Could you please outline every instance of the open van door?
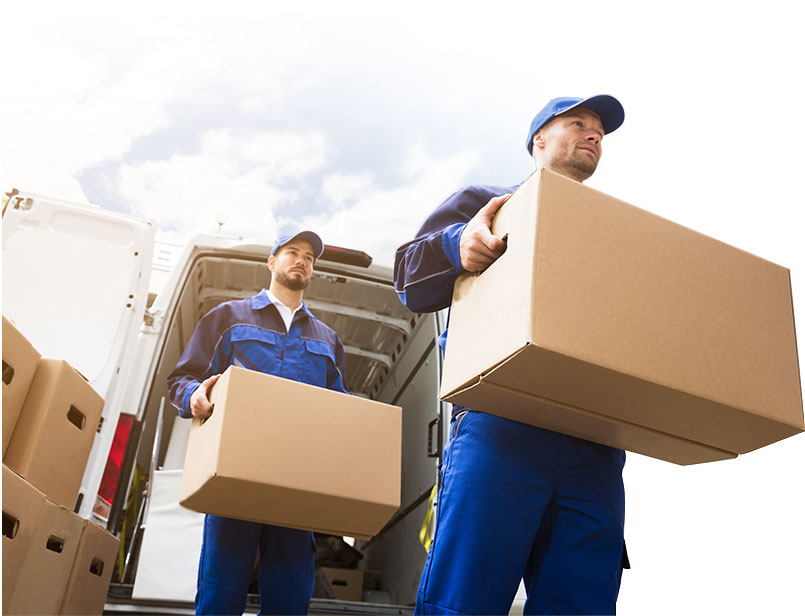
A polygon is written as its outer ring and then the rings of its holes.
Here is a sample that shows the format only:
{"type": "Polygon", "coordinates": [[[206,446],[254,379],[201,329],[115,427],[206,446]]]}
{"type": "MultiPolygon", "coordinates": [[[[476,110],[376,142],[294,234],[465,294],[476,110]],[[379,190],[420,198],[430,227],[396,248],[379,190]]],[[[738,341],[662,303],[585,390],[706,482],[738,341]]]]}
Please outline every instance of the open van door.
{"type": "Polygon", "coordinates": [[[154,243],[154,229],[151,221],[91,206],[80,205],[13,190],[3,208],[3,314],[11,319],[44,357],[65,359],[88,380],[91,385],[106,401],[75,509],[83,517],[90,517],[118,422],[126,381],[133,368],[131,353],[146,307],[154,243]]]}

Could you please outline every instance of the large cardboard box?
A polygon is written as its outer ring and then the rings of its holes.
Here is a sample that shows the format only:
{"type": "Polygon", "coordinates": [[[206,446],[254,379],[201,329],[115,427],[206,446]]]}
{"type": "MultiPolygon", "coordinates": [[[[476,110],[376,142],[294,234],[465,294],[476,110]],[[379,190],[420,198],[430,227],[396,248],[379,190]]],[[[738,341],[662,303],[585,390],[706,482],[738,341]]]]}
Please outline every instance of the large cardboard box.
{"type": "Polygon", "coordinates": [[[242,519],[334,534],[367,538],[379,531],[399,506],[401,471],[401,408],[236,367],[230,367],[217,382],[211,395],[215,410],[208,421],[194,420],[190,435],[180,497],[181,504],[193,510],[242,519]]]}
{"type": "Polygon", "coordinates": [[[13,614],[58,614],[78,546],[83,520],[66,508],[45,500],[29,551],[25,558],[6,613],[13,614]]]}
{"type": "Polygon", "coordinates": [[[45,493],[48,499],[70,509],[74,508],[83,475],[100,419],[104,402],[81,375],[63,360],[41,359],[7,449],[4,462],[45,493]]]}
{"type": "Polygon", "coordinates": [[[355,570],[321,567],[321,570],[328,582],[336,599],[340,600],[360,602],[362,598],[364,574],[363,570],[355,570]]]}
{"type": "Polygon", "coordinates": [[[105,529],[84,518],[76,553],[67,583],[59,613],[75,615],[98,615],[102,614],[113,571],[119,543],[119,539],[105,529]]]}
{"type": "Polygon", "coordinates": [[[493,223],[493,233],[507,237],[507,251],[483,274],[464,274],[455,284],[441,393],[444,400],[682,465],[731,458],[805,430],[788,270],[543,169],[531,176],[501,208],[493,223]]]}
{"type": "Polygon", "coordinates": [[[40,354],[33,346],[4,315],[2,321],[2,436],[3,456],[4,456],[24,401],[35,373],[40,354]]]}
{"type": "Polygon", "coordinates": [[[20,578],[20,573],[26,557],[32,549],[35,531],[38,527],[45,502],[45,495],[8,467],[3,464],[2,479],[2,591],[2,614],[9,614],[9,608],[20,578]]]}

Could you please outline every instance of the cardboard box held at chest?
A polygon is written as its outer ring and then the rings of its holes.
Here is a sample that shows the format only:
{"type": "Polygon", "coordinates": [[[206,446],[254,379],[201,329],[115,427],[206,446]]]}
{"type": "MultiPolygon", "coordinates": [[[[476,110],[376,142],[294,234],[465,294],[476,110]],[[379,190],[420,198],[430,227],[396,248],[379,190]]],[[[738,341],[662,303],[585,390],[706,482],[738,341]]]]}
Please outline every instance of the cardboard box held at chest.
{"type": "Polygon", "coordinates": [[[805,430],[789,270],[669,221],[549,171],[540,169],[523,184],[499,211],[491,227],[494,234],[507,237],[507,251],[481,275],[465,274],[455,283],[441,392],[444,400],[541,427],[680,464],[691,464],[735,457],[805,430]]]}
{"type": "Polygon", "coordinates": [[[184,506],[200,512],[332,534],[368,538],[378,532],[399,507],[401,472],[401,408],[236,367],[230,367],[217,382],[210,396],[215,410],[207,421],[193,419],[179,501],[184,506]]]}

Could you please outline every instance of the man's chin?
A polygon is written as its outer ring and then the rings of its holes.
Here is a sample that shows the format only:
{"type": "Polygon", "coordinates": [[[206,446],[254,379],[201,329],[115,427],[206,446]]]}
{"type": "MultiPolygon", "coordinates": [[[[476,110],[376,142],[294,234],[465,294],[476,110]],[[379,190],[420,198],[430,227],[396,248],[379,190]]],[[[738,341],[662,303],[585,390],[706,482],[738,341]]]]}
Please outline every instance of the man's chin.
{"type": "Polygon", "coordinates": [[[589,160],[589,156],[586,160],[575,159],[570,165],[576,171],[578,176],[584,176],[585,179],[593,175],[597,167],[597,160],[589,160]]]}
{"type": "Polygon", "coordinates": [[[309,284],[310,278],[307,279],[300,275],[291,276],[283,273],[284,274],[279,274],[277,279],[280,284],[291,290],[296,291],[304,290],[309,284]]]}

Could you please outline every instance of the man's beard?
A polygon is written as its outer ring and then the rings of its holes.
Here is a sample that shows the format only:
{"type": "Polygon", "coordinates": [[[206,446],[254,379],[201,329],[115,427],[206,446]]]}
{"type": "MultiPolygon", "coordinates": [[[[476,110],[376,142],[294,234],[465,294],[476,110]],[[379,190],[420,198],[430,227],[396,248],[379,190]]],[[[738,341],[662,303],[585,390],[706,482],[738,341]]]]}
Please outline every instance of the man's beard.
{"type": "Polygon", "coordinates": [[[284,272],[282,271],[276,273],[277,282],[289,289],[295,291],[303,290],[308,286],[310,279],[298,278],[293,278],[284,272]]]}
{"type": "Polygon", "coordinates": [[[597,167],[598,161],[581,153],[575,152],[568,159],[557,162],[553,167],[553,169],[566,176],[582,181],[592,176],[597,167]]]}

